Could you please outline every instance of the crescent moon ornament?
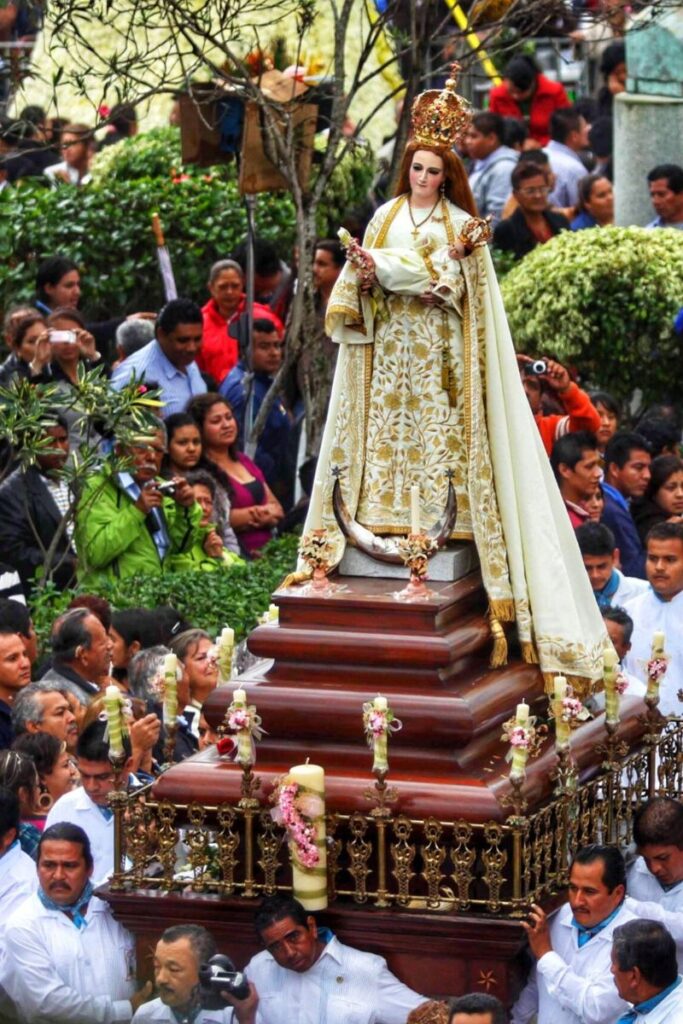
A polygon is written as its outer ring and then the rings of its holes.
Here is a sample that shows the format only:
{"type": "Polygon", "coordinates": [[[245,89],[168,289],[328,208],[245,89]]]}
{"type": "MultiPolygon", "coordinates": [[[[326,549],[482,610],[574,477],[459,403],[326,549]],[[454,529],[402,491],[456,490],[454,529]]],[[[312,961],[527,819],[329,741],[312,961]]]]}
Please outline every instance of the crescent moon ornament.
{"type": "MultiPolygon", "coordinates": [[[[399,538],[378,536],[355,520],[351,515],[342,493],[340,480],[342,475],[339,467],[334,467],[332,473],[335,478],[332,495],[332,504],[335,517],[340,529],[349,542],[370,557],[378,561],[393,564],[405,564],[398,545],[399,538]]],[[[446,503],[441,517],[426,535],[434,541],[436,546],[432,550],[430,557],[446,544],[454,528],[457,517],[457,500],[453,482],[453,472],[447,471],[448,489],[446,503]]]]}

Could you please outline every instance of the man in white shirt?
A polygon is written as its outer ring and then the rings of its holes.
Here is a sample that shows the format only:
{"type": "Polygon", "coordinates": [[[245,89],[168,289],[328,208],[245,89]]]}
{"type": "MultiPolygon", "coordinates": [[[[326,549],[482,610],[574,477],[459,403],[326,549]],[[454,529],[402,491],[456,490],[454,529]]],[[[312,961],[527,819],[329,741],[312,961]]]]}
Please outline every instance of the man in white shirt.
{"type": "Polygon", "coordinates": [[[548,200],[551,206],[556,206],[564,209],[577,206],[578,200],[578,182],[589,173],[578,154],[588,148],[588,123],[572,106],[556,110],[551,114],[550,125],[551,140],[545,148],[555,180],[555,186],[548,200]]]}
{"type": "MultiPolygon", "coordinates": [[[[114,866],[114,828],[113,813],[109,806],[108,797],[113,788],[114,776],[109,756],[109,743],[104,739],[105,723],[96,720],[85,729],[79,738],[76,749],[76,753],[82,786],[67,793],[58,799],[50,810],[46,820],[46,828],[61,822],[70,822],[81,827],[88,837],[94,861],[93,877],[97,886],[111,877],[114,866]]],[[[132,763],[129,740],[125,736],[123,742],[128,758],[122,772],[128,773],[132,763]]]]}
{"type": "Polygon", "coordinates": [[[318,928],[314,917],[308,914],[297,900],[283,895],[265,899],[255,917],[255,927],[266,949],[250,960],[245,972],[259,995],[254,1021],[258,1024],[395,1024],[404,1024],[409,1012],[425,999],[401,983],[389,970],[383,958],[342,944],[328,929],[318,928]]]}
{"type": "Polygon", "coordinates": [[[154,957],[155,986],[160,996],[140,1007],[134,1016],[134,1024],[159,1024],[176,1024],[183,1021],[190,1021],[194,1024],[230,1024],[234,1019],[242,1024],[253,1023],[257,999],[253,984],[249,998],[241,1001],[224,1002],[223,1008],[209,1009],[202,1006],[199,973],[199,966],[206,963],[218,952],[212,936],[205,928],[197,925],[183,924],[166,929],[156,947],[154,957]]]}
{"type": "Polygon", "coordinates": [[[537,1014],[537,1024],[612,1024],[628,1007],[616,991],[610,974],[612,935],[616,927],[635,917],[624,905],[625,887],[625,865],[618,847],[594,844],[577,851],[571,866],[569,882],[569,902],[549,919],[540,907],[534,905],[529,922],[522,925],[528,933],[530,949],[537,961],[528,982],[512,1010],[511,1024],[528,1024],[537,1014]]]}
{"type": "Polygon", "coordinates": [[[6,952],[0,979],[22,1018],[30,1024],[113,1024],[130,1021],[135,1010],[151,993],[151,984],[135,994],[134,939],[114,918],[108,905],[94,896],[91,881],[93,863],[87,836],[76,825],[62,824],[44,831],[38,847],[38,890],[17,909],[7,924],[5,935],[6,952]]]}
{"type": "Polygon", "coordinates": [[[616,606],[623,607],[625,603],[649,589],[648,582],[638,578],[625,576],[618,567],[619,553],[612,531],[603,523],[587,522],[576,529],[576,537],[585,567],[597,602],[600,609],[616,606]]]}
{"type": "Polygon", "coordinates": [[[674,939],[660,923],[648,920],[634,920],[616,928],[613,937],[612,964],[611,968],[615,984],[620,996],[633,1006],[619,1018],[618,1024],[680,1024],[683,1019],[683,980],[678,974],[674,939]]]}
{"type": "Polygon", "coordinates": [[[657,631],[663,632],[665,637],[665,649],[669,659],[666,673],[660,683],[660,699],[659,710],[664,714],[680,714],[682,706],[678,698],[678,691],[683,684],[683,523],[666,522],[653,526],[647,537],[646,573],[650,589],[626,603],[626,609],[635,622],[631,650],[625,660],[625,670],[647,683],[647,665],[650,658],[653,634],[657,631]]]}
{"type": "Polygon", "coordinates": [[[504,144],[504,119],[498,114],[487,111],[475,114],[464,138],[464,144],[468,155],[474,162],[469,174],[470,183],[480,217],[491,216],[493,227],[501,219],[504,206],[511,193],[511,174],[517,163],[519,156],[517,152],[504,144]]]}

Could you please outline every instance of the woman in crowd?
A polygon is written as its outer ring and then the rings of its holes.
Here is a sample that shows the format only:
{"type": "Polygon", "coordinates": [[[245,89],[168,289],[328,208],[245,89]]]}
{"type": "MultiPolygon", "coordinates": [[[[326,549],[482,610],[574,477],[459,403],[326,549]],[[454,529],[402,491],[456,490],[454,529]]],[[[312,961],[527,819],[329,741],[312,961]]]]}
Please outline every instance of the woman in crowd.
{"type": "Polygon", "coordinates": [[[661,455],[651,461],[651,477],[646,491],[642,499],[637,499],[631,502],[631,512],[643,544],[651,527],[663,522],[683,522],[683,460],[675,455],[661,455]]]}
{"type": "Polygon", "coordinates": [[[66,748],[66,744],[52,735],[40,733],[24,733],[14,741],[13,750],[32,759],[38,772],[39,789],[32,821],[41,831],[50,808],[60,797],[78,786],[79,782],[79,774],[74,762],[66,748]]]}
{"type": "MultiPolygon", "coordinates": [[[[227,259],[216,262],[211,268],[207,285],[211,297],[202,309],[204,328],[202,347],[196,361],[201,371],[211,376],[219,386],[239,359],[238,330],[238,319],[245,309],[244,276],[242,269],[236,261],[227,259]]],[[[265,318],[273,321],[281,336],[283,330],[282,322],[269,308],[254,302],[253,313],[255,319],[265,318]]]]}
{"type": "Polygon", "coordinates": [[[45,318],[36,311],[31,311],[22,316],[13,327],[12,334],[13,352],[0,369],[0,385],[5,386],[16,376],[29,379],[40,378],[51,359],[51,348],[45,318]]]}
{"type": "Polygon", "coordinates": [[[541,74],[537,64],[531,56],[521,55],[514,57],[505,65],[502,84],[492,87],[489,96],[489,108],[491,112],[525,121],[528,126],[530,138],[542,147],[547,144],[550,138],[549,129],[550,118],[554,110],[570,106],[570,102],[563,86],[541,74]]]}
{"type": "Polygon", "coordinates": [[[158,630],[153,611],[143,608],[133,608],[117,611],[112,614],[112,622],[109,632],[113,644],[112,653],[112,675],[120,685],[127,687],[127,672],[130,661],[139,650],[155,645],[158,630]]]}
{"type": "Polygon", "coordinates": [[[600,522],[603,514],[605,502],[603,488],[599,485],[593,495],[589,498],[585,499],[580,502],[581,507],[585,509],[589,516],[589,520],[593,522],[600,522]]]}
{"type": "Polygon", "coordinates": [[[183,692],[189,693],[186,703],[180,712],[188,722],[191,734],[198,740],[199,714],[204,703],[218,683],[218,670],[213,654],[214,643],[209,634],[203,630],[194,628],[185,631],[169,644],[171,651],[176,654],[183,670],[183,692]]]}
{"type": "Polygon", "coordinates": [[[19,800],[21,820],[19,831],[19,839],[22,850],[35,859],[35,853],[40,838],[41,822],[39,800],[41,791],[40,782],[36,765],[32,758],[26,754],[11,749],[0,752],[0,786],[11,791],[19,800]]]}
{"type": "MultiPolygon", "coordinates": [[[[167,433],[167,452],[162,468],[162,475],[170,478],[176,475],[185,477],[199,466],[202,455],[202,442],[199,428],[194,418],[186,412],[173,414],[165,421],[167,433]]],[[[227,552],[238,554],[240,550],[239,543],[230,522],[230,501],[225,490],[219,487],[215,489],[211,518],[227,552]]]]}
{"type": "Polygon", "coordinates": [[[254,557],[272,536],[272,530],[283,517],[284,513],[281,505],[268,486],[259,468],[237,447],[238,426],[229,404],[217,393],[196,396],[189,404],[187,410],[193,417],[201,432],[203,456],[200,465],[209,471],[226,494],[231,506],[230,522],[247,557],[254,557]]]}
{"type": "Polygon", "coordinates": [[[621,411],[618,402],[608,393],[601,390],[590,395],[591,401],[600,416],[601,425],[596,434],[599,450],[602,455],[608,442],[618,429],[621,415],[621,411]]]}
{"type": "Polygon", "coordinates": [[[614,197],[612,184],[606,176],[599,174],[589,174],[580,180],[578,187],[579,196],[578,213],[570,223],[571,229],[575,231],[593,227],[604,227],[614,223],[614,197]]]}

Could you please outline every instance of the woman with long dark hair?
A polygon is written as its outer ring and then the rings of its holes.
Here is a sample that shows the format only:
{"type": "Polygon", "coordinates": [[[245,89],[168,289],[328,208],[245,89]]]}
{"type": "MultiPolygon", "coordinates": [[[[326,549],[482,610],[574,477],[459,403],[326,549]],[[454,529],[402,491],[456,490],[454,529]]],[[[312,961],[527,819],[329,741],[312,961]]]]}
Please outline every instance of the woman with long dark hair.
{"type": "Polygon", "coordinates": [[[659,455],[652,461],[650,467],[651,473],[650,480],[642,499],[631,502],[631,512],[643,544],[649,531],[653,526],[663,522],[683,522],[683,461],[678,455],[659,455]]]}

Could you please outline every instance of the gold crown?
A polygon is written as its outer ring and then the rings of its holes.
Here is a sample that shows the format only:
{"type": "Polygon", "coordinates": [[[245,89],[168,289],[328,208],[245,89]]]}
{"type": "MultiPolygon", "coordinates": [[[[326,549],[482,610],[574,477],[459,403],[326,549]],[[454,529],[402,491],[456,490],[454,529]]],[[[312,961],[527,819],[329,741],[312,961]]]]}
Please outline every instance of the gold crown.
{"type": "Polygon", "coordinates": [[[414,102],[411,113],[412,140],[427,146],[450,148],[470,125],[473,113],[469,102],[455,92],[456,79],[461,66],[455,61],[450,68],[450,77],[446,80],[444,90],[429,90],[419,95],[414,102]]]}

